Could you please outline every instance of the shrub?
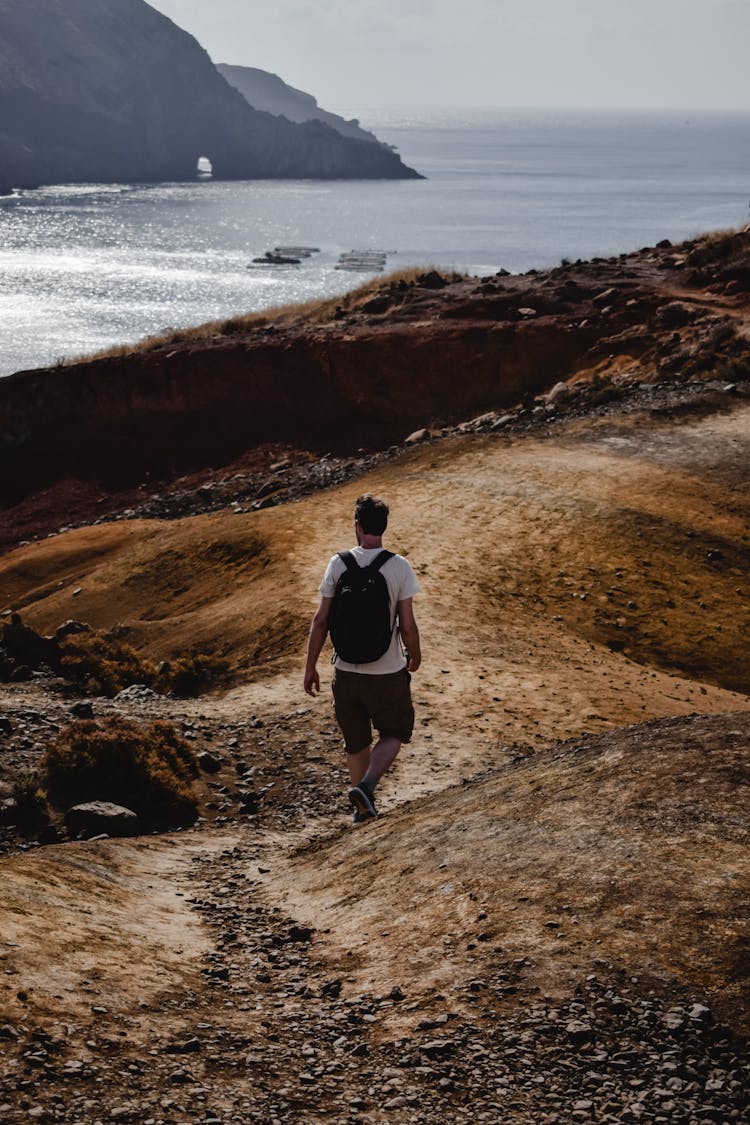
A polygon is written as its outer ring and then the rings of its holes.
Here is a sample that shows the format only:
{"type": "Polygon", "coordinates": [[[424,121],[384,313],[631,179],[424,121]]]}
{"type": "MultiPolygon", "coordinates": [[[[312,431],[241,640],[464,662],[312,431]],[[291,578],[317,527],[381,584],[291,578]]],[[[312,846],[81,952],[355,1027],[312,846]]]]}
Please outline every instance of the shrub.
{"type": "Polygon", "coordinates": [[[750,346],[745,338],[741,336],[728,325],[716,333],[713,338],[705,342],[701,348],[683,365],[683,374],[689,377],[697,377],[737,381],[747,381],[750,376],[750,346]]]}
{"type": "Polygon", "coordinates": [[[112,697],[125,688],[134,684],[143,684],[163,693],[171,692],[182,697],[198,695],[227,670],[228,662],[221,658],[197,652],[157,666],[155,662],[143,657],[132,647],[113,634],[91,632],[68,637],[63,643],[61,664],[63,675],[81,686],[90,694],[112,697]]]}
{"type": "Polygon", "coordinates": [[[37,773],[29,773],[18,778],[13,785],[12,795],[16,803],[15,816],[18,824],[27,828],[37,828],[47,823],[49,818],[48,813],[47,795],[40,777],[37,773]]]}
{"type": "Polygon", "coordinates": [[[157,674],[156,666],[150,661],[145,660],[128,644],[101,633],[92,632],[69,637],[63,643],[61,664],[63,673],[66,677],[83,686],[89,694],[112,696],[124,688],[136,683],[152,686],[157,674]]]}
{"type": "Polygon", "coordinates": [[[228,661],[222,658],[199,653],[195,653],[165,664],[160,669],[155,684],[156,690],[170,691],[177,697],[190,697],[197,696],[228,669],[228,661]]]}
{"type": "Polygon", "coordinates": [[[55,805],[66,808],[85,801],[100,800],[121,804],[137,813],[145,827],[164,829],[194,823],[198,807],[192,789],[192,781],[198,774],[198,765],[193,751],[171,723],[158,721],[145,726],[121,719],[107,721],[83,720],[61,730],[57,740],[44,756],[42,766],[50,799],[55,805]]]}

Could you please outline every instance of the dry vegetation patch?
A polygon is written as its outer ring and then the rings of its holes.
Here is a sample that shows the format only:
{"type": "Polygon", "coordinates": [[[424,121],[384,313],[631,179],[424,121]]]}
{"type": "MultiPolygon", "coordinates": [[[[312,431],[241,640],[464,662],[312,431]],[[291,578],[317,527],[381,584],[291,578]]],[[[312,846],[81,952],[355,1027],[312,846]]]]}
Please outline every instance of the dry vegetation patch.
{"type": "Polygon", "coordinates": [[[194,823],[197,813],[197,803],[192,786],[199,773],[195,753],[170,722],[156,722],[143,726],[119,718],[103,722],[85,720],[71,724],[62,731],[42,759],[40,775],[51,803],[62,809],[87,801],[108,801],[135,811],[143,827],[163,829],[194,823]]]}

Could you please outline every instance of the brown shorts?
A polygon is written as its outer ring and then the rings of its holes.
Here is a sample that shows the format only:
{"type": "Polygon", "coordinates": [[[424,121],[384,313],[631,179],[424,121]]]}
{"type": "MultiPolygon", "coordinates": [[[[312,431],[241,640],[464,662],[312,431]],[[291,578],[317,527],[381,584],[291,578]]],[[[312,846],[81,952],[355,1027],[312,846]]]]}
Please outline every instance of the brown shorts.
{"type": "Polygon", "coordinates": [[[414,711],[411,698],[409,672],[405,669],[391,674],[365,674],[335,669],[332,687],[336,717],[344,738],[347,753],[358,753],[369,747],[372,740],[372,725],[381,736],[395,737],[404,744],[410,741],[414,724],[414,711]]]}

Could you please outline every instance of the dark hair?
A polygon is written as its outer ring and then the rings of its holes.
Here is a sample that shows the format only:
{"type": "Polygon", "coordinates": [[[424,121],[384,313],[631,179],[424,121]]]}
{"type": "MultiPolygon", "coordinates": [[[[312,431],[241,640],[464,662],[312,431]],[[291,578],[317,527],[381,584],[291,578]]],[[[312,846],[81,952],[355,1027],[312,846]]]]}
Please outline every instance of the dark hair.
{"type": "Polygon", "coordinates": [[[366,534],[377,536],[382,535],[387,526],[389,511],[387,503],[382,499],[367,492],[356,499],[355,510],[355,520],[359,522],[362,529],[366,534]]]}

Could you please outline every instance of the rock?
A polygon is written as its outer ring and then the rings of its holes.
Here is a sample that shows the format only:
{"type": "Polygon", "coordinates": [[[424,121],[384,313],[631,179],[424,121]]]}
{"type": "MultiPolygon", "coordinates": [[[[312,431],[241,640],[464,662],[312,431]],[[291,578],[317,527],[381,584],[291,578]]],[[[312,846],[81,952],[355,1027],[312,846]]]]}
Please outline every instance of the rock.
{"type": "Polygon", "coordinates": [[[53,638],[43,637],[33,629],[24,624],[19,614],[13,613],[8,623],[3,626],[0,635],[0,641],[8,656],[19,666],[26,666],[33,671],[43,665],[55,669],[59,668],[61,653],[59,643],[53,638]]]}
{"type": "Polygon", "coordinates": [[[417,284],[420,288],[424,288],[432,290],[437,290],[445,287],[450,283],[443,277],[437,271],[433,270],[421,275],[417,277],[417,284]]]}
{"type": "Polygon", "coordinates": [[[175,1043],[165,1048],[166,1053],[177,1054],[199,1053],[201,1049],[201,1041],[196,1037],[175,1043]]]}
{"type": "Polygon", "coordinates": [[[65,813],[65,824],[72,835],[77,835],[82,832],[91,835],[105,834],[118,837],[136,835],[141,828],[137,814],[125,807],[110,802],[100,801],[92,801],[74,806],[65,813]]]}
{"type": "Polygon", "coordinates": [[[685,326],[693,322],[696,317],[695,312],[681,303],[675,301],[667,304],[658,309],[654,317],[654,322],[659,328],[672,329],[685,326]]]}
{"type": "Polygon", "coordinates": [[[432,1040],[426,1043],[420,1045],[420,1051],[430,1057],[441,1057],[453,1053],[457,1044],[452,1040],[440,1039],[438,1040],[432,1040]]]}
{"type": "Polygon", "coordinates": [[[141,701],[147,701],[159,698],[158,693],[143,684],[133,684],[117,693],[114,697],[114,702],[141,701]]]}
{"type": "Polygon", "coordinates": [[[71,714],[74,718],[83,719],[93,719],[94,715],[93,704],[89,701],[78,701],[71,708],[71,714]]]}
{"type": "Polygon", "coordinates": [[[363,305],[361,311],[367,314],[382,314],[388,312],[392,304],[391,299],[385,295],[381,295],[372,298],[363,305]]]}
{"type": "Polygon", "coordinates": [[[592,299],[592,303],[599,309],[612,304],[613,300],[618,296],[618,289],[611,287],[594,296],[592,299]]]}
{"type": "Polygon", "coordinates": [[[710,1024],[713,1020],[712,1012],[708,1007],[699,1003],[695,1003],[691,1008],[689,1012],[689,1018],[693,1021],[705,1024],[710,1024]]]}
{"type": "Polygon", "coordinates": [[[54,635],[55,639],[59,642],[69,636],[91,631],[91,627],[87,624],[80,622],[76,620],[70,619],[57,628],[54,635]]]}
{"type": "Polygon", "coordinates": [[[666,1012],[662,1017],[662,1021],[667,1030],[672,1031],[678,1031],[684,1027],[686,1020],[684,1012],[677,1009],[666,1012]]]}
{"type": "Polygon", "coordinates": [[[293,943],[308,943],[312,940],[313,928],[304,926],[295,925],[290,928],[288,940],[293,943]]]}
{"type": "Polygon", "coordinates": [[[574,1043],[582,1043],[591,1039],[593,1035],[591,1024],[585,1021],[577,1019],[572,1019],[566,1025],[565,1030],[574,1043]]]}
{"type": "Polygon", "coordinates": [[[8,797],[0,800],[0,823],[9,823],[15,820],[18,810],[18,804],[15,798],[8,797]]]}
{"type": "Polygon", "coordinates": [[[169,1074],[169,1081],[174,1084],[186,1084],[195,1080],[189,1071],[182,1069],[178,1069],[169,1074]]]}
{"type": "Polygon", "coordinates": [[[199,766],[204,773],[214,774],[220,771],[221,765],[221,759],[217,756],[205,750],[198,753],[197,758],[199,766]]]}
{"type": "Polygon", "coordinates": [[[567,384],[561,381],[555,384],[546,396],[545,401],[550,404],[562,401],[570,397],[571,391],[567,384]]]}
{"type": "Polygon", "coordinates": [[[0,716],[0,735],[12,735],[14,728],[12,722],[5,716],[0,716]]]}
{"type": "Polygon", "coordinates": [[[407,437],[405,439],[405,444],[408,445],[416,444],[427,440],[430,436],[430,431],[426,428],[422,428],[413,432],[407,437]]]}
{"type": "Polygon", "coordinates": [[[471,420],[470,425],[472,429],[482,429],[493,428],[497,422],[498,416],[495,412],[487,412],[471,420]]]}

